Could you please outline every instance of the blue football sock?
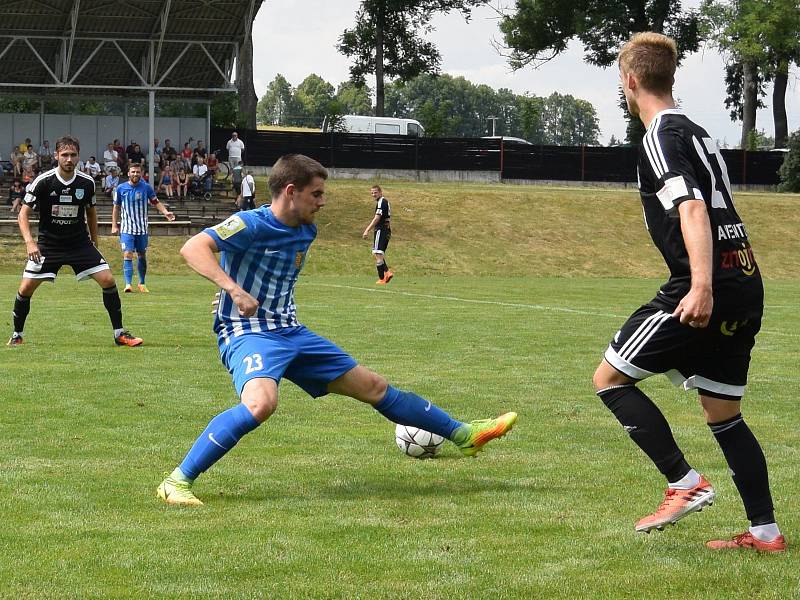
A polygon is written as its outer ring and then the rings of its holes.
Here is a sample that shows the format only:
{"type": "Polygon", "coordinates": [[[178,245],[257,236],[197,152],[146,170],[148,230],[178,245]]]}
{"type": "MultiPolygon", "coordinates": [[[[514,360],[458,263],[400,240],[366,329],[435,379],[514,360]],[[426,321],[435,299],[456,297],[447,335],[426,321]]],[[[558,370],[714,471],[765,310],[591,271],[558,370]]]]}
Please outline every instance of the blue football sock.
{"type": "Polygon", "coordinates": [[[125,258],[123,261],[123,272],[126,285],[131,285],[132,281],[133,273],[133,263],[132,259],[125,258]]]}
{"type": "Polygon", "coordinates": [[[147,269],[147,261],[146,256],[140,255],[137,261],[137,269],[139,278],[139,282],[143,285],[145,284],[145,280],[147,269]]]}
{"type": "Polygon", "coordinates": [[[452,440],[456,431],[465,424],[451,418],[445,411],[430,402],[411,392],[404,392],[389,386],[385,396],[374,408],[388,419],[396,423],[416,427],[431,432],[452,440]]]}
{"type": "Polygon", "coordinates": [[[179,467],[182,473],[190,480],[194,480],[232,449],[244,435],[255,429],[259,424],[244,404],[240,404],[214,417],[203,432],[198,438],[179,467]]]}

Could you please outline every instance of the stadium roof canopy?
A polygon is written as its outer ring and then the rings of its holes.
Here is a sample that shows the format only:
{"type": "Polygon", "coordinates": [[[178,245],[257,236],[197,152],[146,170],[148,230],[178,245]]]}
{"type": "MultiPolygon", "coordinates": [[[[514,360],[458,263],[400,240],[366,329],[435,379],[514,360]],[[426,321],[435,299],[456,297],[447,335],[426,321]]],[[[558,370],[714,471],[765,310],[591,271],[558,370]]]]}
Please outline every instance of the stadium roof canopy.
{"type": "Polygon", "coordinates": [[[239,50],[246,40],[254,14],[261,2],[256,0],[4,0],[0,9],[0,95],[64,95],[141,96],[148,92],[182,98],[207,98],[216,92],[232,90],[239,50]]]}

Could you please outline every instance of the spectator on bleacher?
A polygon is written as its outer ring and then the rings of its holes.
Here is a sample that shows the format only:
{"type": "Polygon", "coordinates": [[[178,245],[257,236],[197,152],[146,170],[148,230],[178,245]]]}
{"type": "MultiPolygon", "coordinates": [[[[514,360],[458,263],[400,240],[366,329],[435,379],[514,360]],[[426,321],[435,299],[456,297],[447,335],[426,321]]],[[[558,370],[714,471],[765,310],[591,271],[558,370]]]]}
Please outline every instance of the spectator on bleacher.
{"type": "Polygon", "coordinates": [[[245,147],[243,142],[238,137],[238,133],[234,131],[231,138],[227,143],[226,146],[228,153],[228,161],[232,167],[233,167],[242,162],[242,155],[245,147]]]}
{"type": "Polygon", "coordinates": [[[192,169],[193,179],[195,179],[203,184],[205,191],[210,192],[212,188],[212,180],[210,176],[208,176],[208,168],[203,157],[198,155],[196,158],[197,162],[192,169]]]}
{"type": "Polygon", "coordinates": [[[53,165],[53,152],[49,144],[49,140],[44,140],[42,145],[39,150],[39,164],[41,171],[45,171],[51,169],[53,165]]]}
{"type": "Polygon", "coordinates": [[[22,173],[23,162],[24,152],[21,146],[15,146],[12,151],[10,157],[13,169],[13,176],[17,177],[21,177],[22,173]]]}
{"type": "Polygon", "coordinates": [[[34,172],[38,169],[39,163],[39,156],[35,151],[32,144],[29,144],[23,155],[23,171],[29,168],[34,172]]]}
{"type": "Polygon", "coordinates": [[[117,152],[118,158],[118,163],[121,172],[124,172],[127,164],[127,158],[124,147],[122,147],[120,139],[115,139],[113,143],[113,149],[117,152]]]}
{"type": "Polygon", "coordinates": [[[133,151],[136,144],[135,140],[131,140],[129,145],[125,148],[125,153],[129,158],[129,156],[133,151]]]}
{"type": "Polygon", "coordinates": [[[186,197],[188,187],[189,183],[190,177],[182,167],[178,170],[174,185],[177,198],[186,197]]]}
{"type": "Polygon", "coordinates": [[[23,166],[22,179],[23,183],[26,185],[30,183],[35,179],[36,175],[32,165],[27,165],[23,166]]]}
{"type": "Polygon", "coordinates": [[[105,195],[110,198],[113,197],[114,191],[119,184],[119,171],[117,167],[113,167],[108,170],[107,174],[103,180],[103,190],[105,195]]]}
{"type": "Polygon", "coordinates": [[[151,150],[147,157],[148,159],[152,158],[154,167],[160,169],[161,167],[161,161],[162,149],[158,138],[154,138],[153,143],[151,150]],[[149,154],[153,155],[151,156],[149,154]]]}
{"type": "Polygon", "coordinates": [[[165,192],[168,198],[173,198],[173,188],[174,178],[172,170],[169,165],[165,165],[161,171],[161,176],[157,192],[165,192]]]}
{"type": "Polygon", "coordinates": [[[25,194],[25,189],[22,182],[19,178],[15,178],[13,181],[9,191],[8,199],[9,211],[13,213],[19,213],[20,207],[25,194]]]}
{"type": "Polygon", "coordinates": [[[89,160],[85,163],[84,167],[83,172],[89,175],[96,181],[100,178],[101,174],[101,167],[94,156],[90,156],[89,160]]]}
{"type": "Polygon", "coordinates": [[[136,164],[144,169],[145,165],[145,158],[143,154],[139,145],[134,143],[130,151],[126,151],[128,159],[127,165],[129,169],[131,165],[136,164]]]}
{"type": "Polygon", "coordinates": [[[188,170],[192,165],[192,161],[193,151],[190,146],[190,142],[185,142],[181,155],[188,170]]]}
{"type": "Polygon", "coordinates": [[[202,140],[198,140],[196,146],[193,150],[192,159],[192,166],[198,165],[198,158],[202,158],[205,163],[207,156],[207,152],[205,148],[204,144],[202,140]]]}
{"type": "Polygon", "coordinates": [[[104,169],[107,175],[113,170],[119,170],[119,156],[112,143],[108,143],[103,155],[104,163],[104,169]]]}
{"type": "Polygon", "coordinates": [[[171,165],[177,158],[177,151],[172,145],[170,139],[165,139],[164,145],[161,156],[163,165],[171,165]]]}
{"type": "Polygon", "coordinates": [[[207,159],[206,164],[213,180],[216,176],[219,169],[219,161],[216,157],[215,153],[210,153],[207,159]]]}

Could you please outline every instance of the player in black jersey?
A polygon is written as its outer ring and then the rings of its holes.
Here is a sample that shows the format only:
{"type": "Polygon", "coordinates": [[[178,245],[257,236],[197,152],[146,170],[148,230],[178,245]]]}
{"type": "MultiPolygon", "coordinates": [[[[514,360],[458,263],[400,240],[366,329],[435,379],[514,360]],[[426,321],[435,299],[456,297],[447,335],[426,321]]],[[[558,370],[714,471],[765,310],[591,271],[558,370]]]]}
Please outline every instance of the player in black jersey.
{"type": "Polygon", "coordinates": [[[95,183],[92,178],[76,169],[80,150],[78,139],[66,136],[57,141],[55,147],[58,166],[39,175],[30,185],[19,215],[19,226],[26,245],[27,261],[13,308],[13,333],[8,346],[22,345],[24,324],[29,313],[31,297],[43,281],[54,281],[61,266],[70,265],[79,281],[91,277],[102,287],[104,305],[109,314],[114,330],[114,337],[116,345],[135,346],[142,344],[142,340],[132,335],[123,328],[120,297],[112,274],[106,261],[97,248],[97,217],[95,205],[95,183]],[[35,210],[39,211],[39,229],[37,242],[32,236],[29,216],[35,210]]]}
{"type": "Polygon", "coordinates": [[[763,304],[762,280],[745,228],[734,207],[726,166],[711,136],[676,108],[672,93],[677,57],[675,41],[665,36],[649,32],[634,35],[619,53],[619,65],[622,84],[630,113],[639,117],[648,129],[639,151],[638,178],[647,229],[670,270],[670,277],[652,301],[635,311],[610,343],[593,379],[597,393],[635,442],[648,455],[669,482],[665,498],[656,511],[636,522],[636,531],[657,530],[713,503],[715,492],[709,482],[686,462],[661,411],[635,384],[656,373],[666,373],[675,384],[698,391],[708,425],[724,453],[751,524],[749,530],[731,539],[707,542],[709,548],[751,548],[766,552],[783,551],[787,545],[775,522],[766,462],[760,445],[742,418],[739,404],[745,390],[751,350],[760,327],[763,304]]]}
{"type": "Polygon", "coordinates": [[[388,200],[383,195],[380,186],[374,185],[371,189],[371,194],[376,203],[376,211],[373,218],[362,234],[364,240],[368,237],[370,230],[374,230],[372,253],[375,259],[379,278],[376,284],[385,285],[393,278],[394,274],[389,268],[385,259],[385,254],[391,235],[391,213],[388,200]]]}

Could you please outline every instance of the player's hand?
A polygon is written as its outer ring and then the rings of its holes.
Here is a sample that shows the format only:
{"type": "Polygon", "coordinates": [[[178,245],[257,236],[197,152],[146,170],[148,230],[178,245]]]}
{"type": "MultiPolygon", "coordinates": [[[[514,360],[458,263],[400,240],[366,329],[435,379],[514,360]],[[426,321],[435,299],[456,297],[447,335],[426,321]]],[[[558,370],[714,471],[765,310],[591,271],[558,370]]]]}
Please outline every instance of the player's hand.
{"type": "Polygon", "coordinates": [[[112,224],[111,231],[111,235],[115,235],[119,234],[119,228],[116,224],[112,224]]]}
{"type": "Polygon", "coordinates": [[[362,238],[366,240],[369,234],[369,230],[365,230],[362,234],[362,238]]]}
{"type": "Polygon", "coordinates": [[[250,317],[254,315],[258,307],[258,303],[257,300],[244,290],[240,288],[230,294],[233,301],[236,305],[240,315],[246,317],[250,317]]]}
{"type": "Polygon", "coordinates": [[[174,213],[170,211],[168,211],[164,213],[164,215],[168,221],[174,221],[175,219],[176,218],[174,213]]]}
{"type": "Polygon", "coordinates": [[[35,241],[26,242],[26,250],[28,259],[32,261],[37,264],[40,264],[41,260],[41,254],[38,245],[35,241]]]}
{"type": "Polygon", "coordinates": [[[212,301],[212,309],[211,313],[214,314],[217,312],[220,301],[220,297],[221,293],[219,291],[217,292],[216,292],[214,297],[212,301]]]}
{"type": "Polygon", "coordinates": [[[692,288],[687,295],[682,298],[672,316],[678,318],[682,324],[695,328],[704,328],[708,326],[713,308],[713,297],[711,288],[692,288]]]}

